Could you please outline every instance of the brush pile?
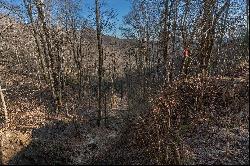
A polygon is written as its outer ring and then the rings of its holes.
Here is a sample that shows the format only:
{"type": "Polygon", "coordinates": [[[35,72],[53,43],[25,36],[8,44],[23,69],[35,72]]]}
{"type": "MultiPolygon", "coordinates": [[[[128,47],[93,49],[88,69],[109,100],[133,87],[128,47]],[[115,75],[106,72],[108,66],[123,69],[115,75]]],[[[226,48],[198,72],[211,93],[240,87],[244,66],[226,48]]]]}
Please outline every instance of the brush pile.
{"type": "Polygon", "coordinates": [[[225,78],[207,78],[203,79],[195,78],[190,78],[175,82],[170,86],[166,87],[157,100],[151,100],[153,106],[152,110],[142,116],[133,124],[125,134],[129,139],[121,144],[127,144],[125,148],[129,148],[132,156],[126,157],[131,159],[133,155],[138,157],[135,162],[129,164],[139,163],[152,164],[235,164],[249,164],[249,152],[248,148],[249,144],[248,120],[249,116],[249,83],[248,79],[240,78],[235,79],[225,78]]]}

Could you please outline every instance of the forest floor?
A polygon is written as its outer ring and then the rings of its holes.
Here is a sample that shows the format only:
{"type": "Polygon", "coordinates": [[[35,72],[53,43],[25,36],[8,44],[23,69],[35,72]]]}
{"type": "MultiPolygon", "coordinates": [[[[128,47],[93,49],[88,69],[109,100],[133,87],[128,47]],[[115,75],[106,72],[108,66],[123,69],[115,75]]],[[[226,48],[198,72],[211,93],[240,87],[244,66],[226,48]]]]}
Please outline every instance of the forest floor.
{"type": "MultiPolygon", "coordinates": [[[[230,104],[224,109],[217,109],[221,107],[218,100],[210,101],[205,102],[210,103],[203,109],[207,109],[206,115],[202,116],[196,120],[191,120],[186,124],[175,130],[178,130],[178,141],[175,143],[181,145],[177,148],[181,155],[180,163],[194,165],[198,164],[225,165],[244,165],[249,164],[249,103],[248,99],[249,83],[245,78],[230,79],[226,78],[221,78],[216,80],[225,86],[225,90],[230,84],[236,87],[228,90],[228,91],[237,90],[242,91],[238,93],[235,91],[236,101],[227,102],[230,104]]],[[[148,115],[141,115],[140,117],[130,124],[129,130],[124,131],[123,135],[115,147],[110,150],[108,154],[104,155],[101,161],[104,161],[109,164],[135,165],[142,164],[159,164],[152,156],[158,153],[157,150],[157,141],[150,141],[156,137],[157,137],[157,126],[160,122],[152,117],[153,113],[148,115]]],[[[192,95],[189,91],[185,93],[191,96],[186,96],[192,98],[192,95]]],[[[216,81],[210,81],[213,83],[217,84],[216,81]]],[[[195,113],[196,117],[200,115],[195,113]]],[[[183,109],[187,111],[190,109],[183,109]]],[[[185,96],[184,91],[183,96],[185,96]]]]}
{"type": "MultiPolygon", "coordinates": [[[[67,109],[59,113],[51,113],[52,104],[51,106],[48,87],[40,83],[38,79],[32,74],[28,74],[20,73],[21,69],[17,66],[15,72],[6,66],[0,65],[0,72],[1,78],[6,83],[2,85],[6,90],[5,95],[10,121],[8,128],[2,125],[0,129],[1,146],[2,154],[0,156],[5,164],[99,164],[103,165],[108,164],[147,164],[151,162],[144,154],[141,149],[137,149],[133,142],[137,128],[136,124],[140,123],[139,115],[142,111],[147,109],[140,100],[129,110],[127,107],[127,97],[118,100],[118,108],[109,110],[107,124],[100,127],[96,127],[95,122],[96,108],[91,108],[84,100],[80,103],[76,103],[77,97],[77,90],[71,87],[67,87],[67,95],[65,96],[67,103],[67,109]]],[[[186,131],[183,144],[187,158],[184,163],[189,164],[249,164],[249,104],[246,100],[242,106],[243,108],[235,117],[239,119],[233,122],[226,118],[215,123],[211,123],[205,120],[192,132],[186,131]]]]}

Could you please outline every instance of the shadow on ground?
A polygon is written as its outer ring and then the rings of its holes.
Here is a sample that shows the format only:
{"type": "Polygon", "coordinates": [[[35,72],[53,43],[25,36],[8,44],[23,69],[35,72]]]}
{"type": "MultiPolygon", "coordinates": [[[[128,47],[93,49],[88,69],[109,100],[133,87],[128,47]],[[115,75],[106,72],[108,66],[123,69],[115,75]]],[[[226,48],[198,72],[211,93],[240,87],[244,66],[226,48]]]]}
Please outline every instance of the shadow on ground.
{"type": "MultiPolygon", "coordinates": [[[[107,127],[101,127],[99,128],[94,126],[89,121],[88,123],[56,121],[55,122],[48,124],[43,127],[33,130],[31,140],[29,144],[25,146],[9,160],[7,164],[12,165],[50,165],[83,164],[104,165],[127,164],[139,164],[142,162],[149,162],[141,154],[140,149],[136,149],[136,145],[131,144],[131,140],[133,132],[128,128],[122,132],[118,136],[116,131],[107,127]]],[[[18,144],[23,141],[17,140],[11,140],[12,144],[15,148],[14,144],[18,144]]]]}
{"type": "Polygon", "coordinates": [[[26,164],[29,165],[60,164],[67,164],[72,163],[72,157],[77,155],[77,149],[74,149],[73,145],[80,140],[84,141],[84,137],[78,132],[81,130],[81,125],[75,123],[69,122],[71,123],[60,121],[56,121],[43,127],[33,130],[30,144],[26,147],[25,147],[19,152],[14,156],[11,159],[7,164],[14,165],[12,164],[18,165],[22,165],[26,164]]]}

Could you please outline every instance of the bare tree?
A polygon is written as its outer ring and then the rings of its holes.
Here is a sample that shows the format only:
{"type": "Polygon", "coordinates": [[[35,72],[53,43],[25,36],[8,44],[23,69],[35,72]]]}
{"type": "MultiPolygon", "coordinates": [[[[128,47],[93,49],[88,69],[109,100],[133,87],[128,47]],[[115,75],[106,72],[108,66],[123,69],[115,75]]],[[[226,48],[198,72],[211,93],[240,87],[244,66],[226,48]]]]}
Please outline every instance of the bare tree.
{"type": "Polygon", "coordinates": [[[5,123],[8,124],[9,120],[8,116],[7,107],[5,101],[5,100],[3,92],[5,90],[1,88],[1,79],[0,81],[0,97],[1,101],[2,109],[4,113],[5,123]]]}
{"type": "Polygon", "coordinates": [[[97,35],[98,49],[99,56],[98,61],[98,112],[97,125],[100,126],[101,119],[102,117],[101,113],[102,105],[101,107],[102,95],[102,84],[103,62],[103,51],[102,44],[101,29],[100,6],[100,2],[99,0],[95,0],[95,4],[96,8],[95,7],[96,17],[96,31],[97,35]]]}
{"type": "Polygon", "coordinates": [[[215,39],[215,30],[219,19],[221,15],[225,10],[228,5],[229,5],[229,1],[226,1],[223,6],[219,9],[216,10],[216,0],[211,1],[205,0],[204,0],[203,5],[203,9],[204,11],[202,21],[203,26],[202,27],[202,32],[200,40],[200,52],[199,59],[200,69],[200,73],[203,73],[203,75],[206,75],[207,70],[210,60],[211,54],[215,39]],[[215,11],[216,11],[216,13],[212,12],[215,11]]]}
{"type": "Polygon", "coordinates": [[[249,0],[246,0],[246,7],[247,21],[247,32],[249,36],[249,0]]]}

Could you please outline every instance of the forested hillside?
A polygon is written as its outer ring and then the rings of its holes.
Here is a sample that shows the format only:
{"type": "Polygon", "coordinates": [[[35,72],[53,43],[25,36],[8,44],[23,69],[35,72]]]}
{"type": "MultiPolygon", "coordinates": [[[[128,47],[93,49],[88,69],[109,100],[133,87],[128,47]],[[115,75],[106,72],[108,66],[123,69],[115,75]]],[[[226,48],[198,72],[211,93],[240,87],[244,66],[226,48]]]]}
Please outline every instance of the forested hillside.
{"type": "Polygon", "coordinates": [[[125,165],[130,164],[143,165],[153,164],[157,165],[216,164],[249,164],[249,0],[135,0],[125,1],[131,6],[119,6],[117,10],[113,9],[111,4],[119,0],[0,0],[0,161],[0,165],[23,164],[60,164],[125,165]],[[117,21],[124,7],[130,11],[124,15],[122,26],[117,21]]]}

